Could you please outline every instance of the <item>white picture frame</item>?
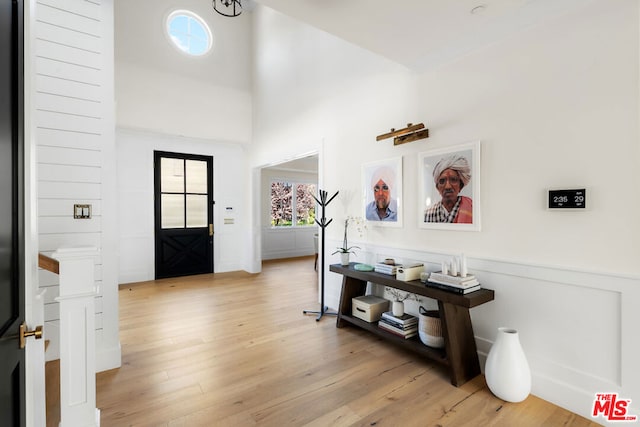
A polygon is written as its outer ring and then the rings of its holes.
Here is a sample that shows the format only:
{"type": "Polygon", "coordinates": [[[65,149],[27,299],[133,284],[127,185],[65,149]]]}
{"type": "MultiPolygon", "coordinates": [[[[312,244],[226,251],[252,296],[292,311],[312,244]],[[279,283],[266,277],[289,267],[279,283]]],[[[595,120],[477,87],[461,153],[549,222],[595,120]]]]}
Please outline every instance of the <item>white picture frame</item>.
{"type": "Polygon", "coordinates": [[[397,157],[368,163],[362,165],[362,195],[363,217],[368,225],[383,227],[403,227],[402,211],[403,209],[402,202],[403,186],[402,157],[397,157]],[[386,184],[388,184],[390,200],[387,209],[373,212],[378,206],[375,201],[376,190],[374,190],[375,184],[381,180],[386,184]],[[383,212],[382,217],[379,212],[383,212]]]}
{"type": "MultiPolygon", "coordinates": [[[[480,216],[480,154],[481,150],[480,141],[476,141],[453,146],[418,153],[418,173],[420,181],[420,197],[418,205],[418,228],[429,229],[465,231],[480,231],[481,227],[480,216]],[[447,181],[446,175],[455,171],[462,186],[457,195],[459,202],[451,211],[443,210],[437,204],[444,206],[442,193],[437,187],[434,172],[437,168],[440,172],[439,176],[443,183],[447,181]],[[464,179],[460,172],[468,166],[464,179]],[[468,177],[468,183],[464,184],[468,177]],[[453,220],[456,222],[444,222],[453,220]]],[[[443,189],[448,198],[452,198],[457,189],[443,189]]]]}

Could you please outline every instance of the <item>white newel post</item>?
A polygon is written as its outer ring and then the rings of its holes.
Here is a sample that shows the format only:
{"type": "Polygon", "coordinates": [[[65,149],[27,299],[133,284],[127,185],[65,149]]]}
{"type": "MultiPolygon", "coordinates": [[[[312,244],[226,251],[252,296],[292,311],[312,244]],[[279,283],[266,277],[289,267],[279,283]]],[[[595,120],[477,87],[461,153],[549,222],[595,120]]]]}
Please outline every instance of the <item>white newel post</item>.
{"type": "Polygon", "coordinates": [[[59,262],[59,297],[55,299],[59,302],[60,316],[60,395],[61,427],[99,426],[99,411],[96,407],[95,350],[95,301],[96,291],[94,283],[94,259],[100,254],[95,247],[60,248],[51,256],[59,262]]]}

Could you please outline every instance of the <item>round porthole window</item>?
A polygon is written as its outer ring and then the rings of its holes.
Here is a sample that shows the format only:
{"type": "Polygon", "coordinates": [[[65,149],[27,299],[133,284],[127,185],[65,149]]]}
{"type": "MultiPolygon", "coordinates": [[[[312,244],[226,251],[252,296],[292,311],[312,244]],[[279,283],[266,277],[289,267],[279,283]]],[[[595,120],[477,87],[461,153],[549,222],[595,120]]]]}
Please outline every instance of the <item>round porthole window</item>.
{"type": "Polygon", "coordinates": [[[183,53],[194,56],[200,56],[204,55],[210,51],[213,45],[213,38],[212,33],[208,26],[201,17],[194,13],[186,10],[177,10],[168,15],[166,23],[166,30],[169,38],[175,47],[177,47],[183,53]]]}

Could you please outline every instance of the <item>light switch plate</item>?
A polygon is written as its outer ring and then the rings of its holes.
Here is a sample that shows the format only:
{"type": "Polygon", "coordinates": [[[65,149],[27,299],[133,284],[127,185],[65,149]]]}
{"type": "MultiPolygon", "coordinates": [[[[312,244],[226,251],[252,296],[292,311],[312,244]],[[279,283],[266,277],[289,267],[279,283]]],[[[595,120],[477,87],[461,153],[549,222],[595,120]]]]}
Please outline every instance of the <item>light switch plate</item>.
{"type": "Polygon", "coordinates": [[[74,204],[74,218],[77,219],[90,219],[91,217],[91,205],[89,204],[74,204]]]}

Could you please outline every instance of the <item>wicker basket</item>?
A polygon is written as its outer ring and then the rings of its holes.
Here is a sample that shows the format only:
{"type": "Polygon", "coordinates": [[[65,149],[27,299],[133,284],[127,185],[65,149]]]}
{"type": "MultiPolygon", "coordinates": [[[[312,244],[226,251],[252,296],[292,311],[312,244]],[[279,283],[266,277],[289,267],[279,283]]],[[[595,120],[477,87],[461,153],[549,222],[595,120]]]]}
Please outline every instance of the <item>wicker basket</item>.
{"type": "Polygon", "coordinates": [[[420,339],[425,345],[436,348],[440,348],[444,347],[444,338],[442,332],[441,320],[439,316],[439,312],[436,310],[426,310],[424,307],[420,306],[419,311],[419,328],[418,330],[420,339]]]}

